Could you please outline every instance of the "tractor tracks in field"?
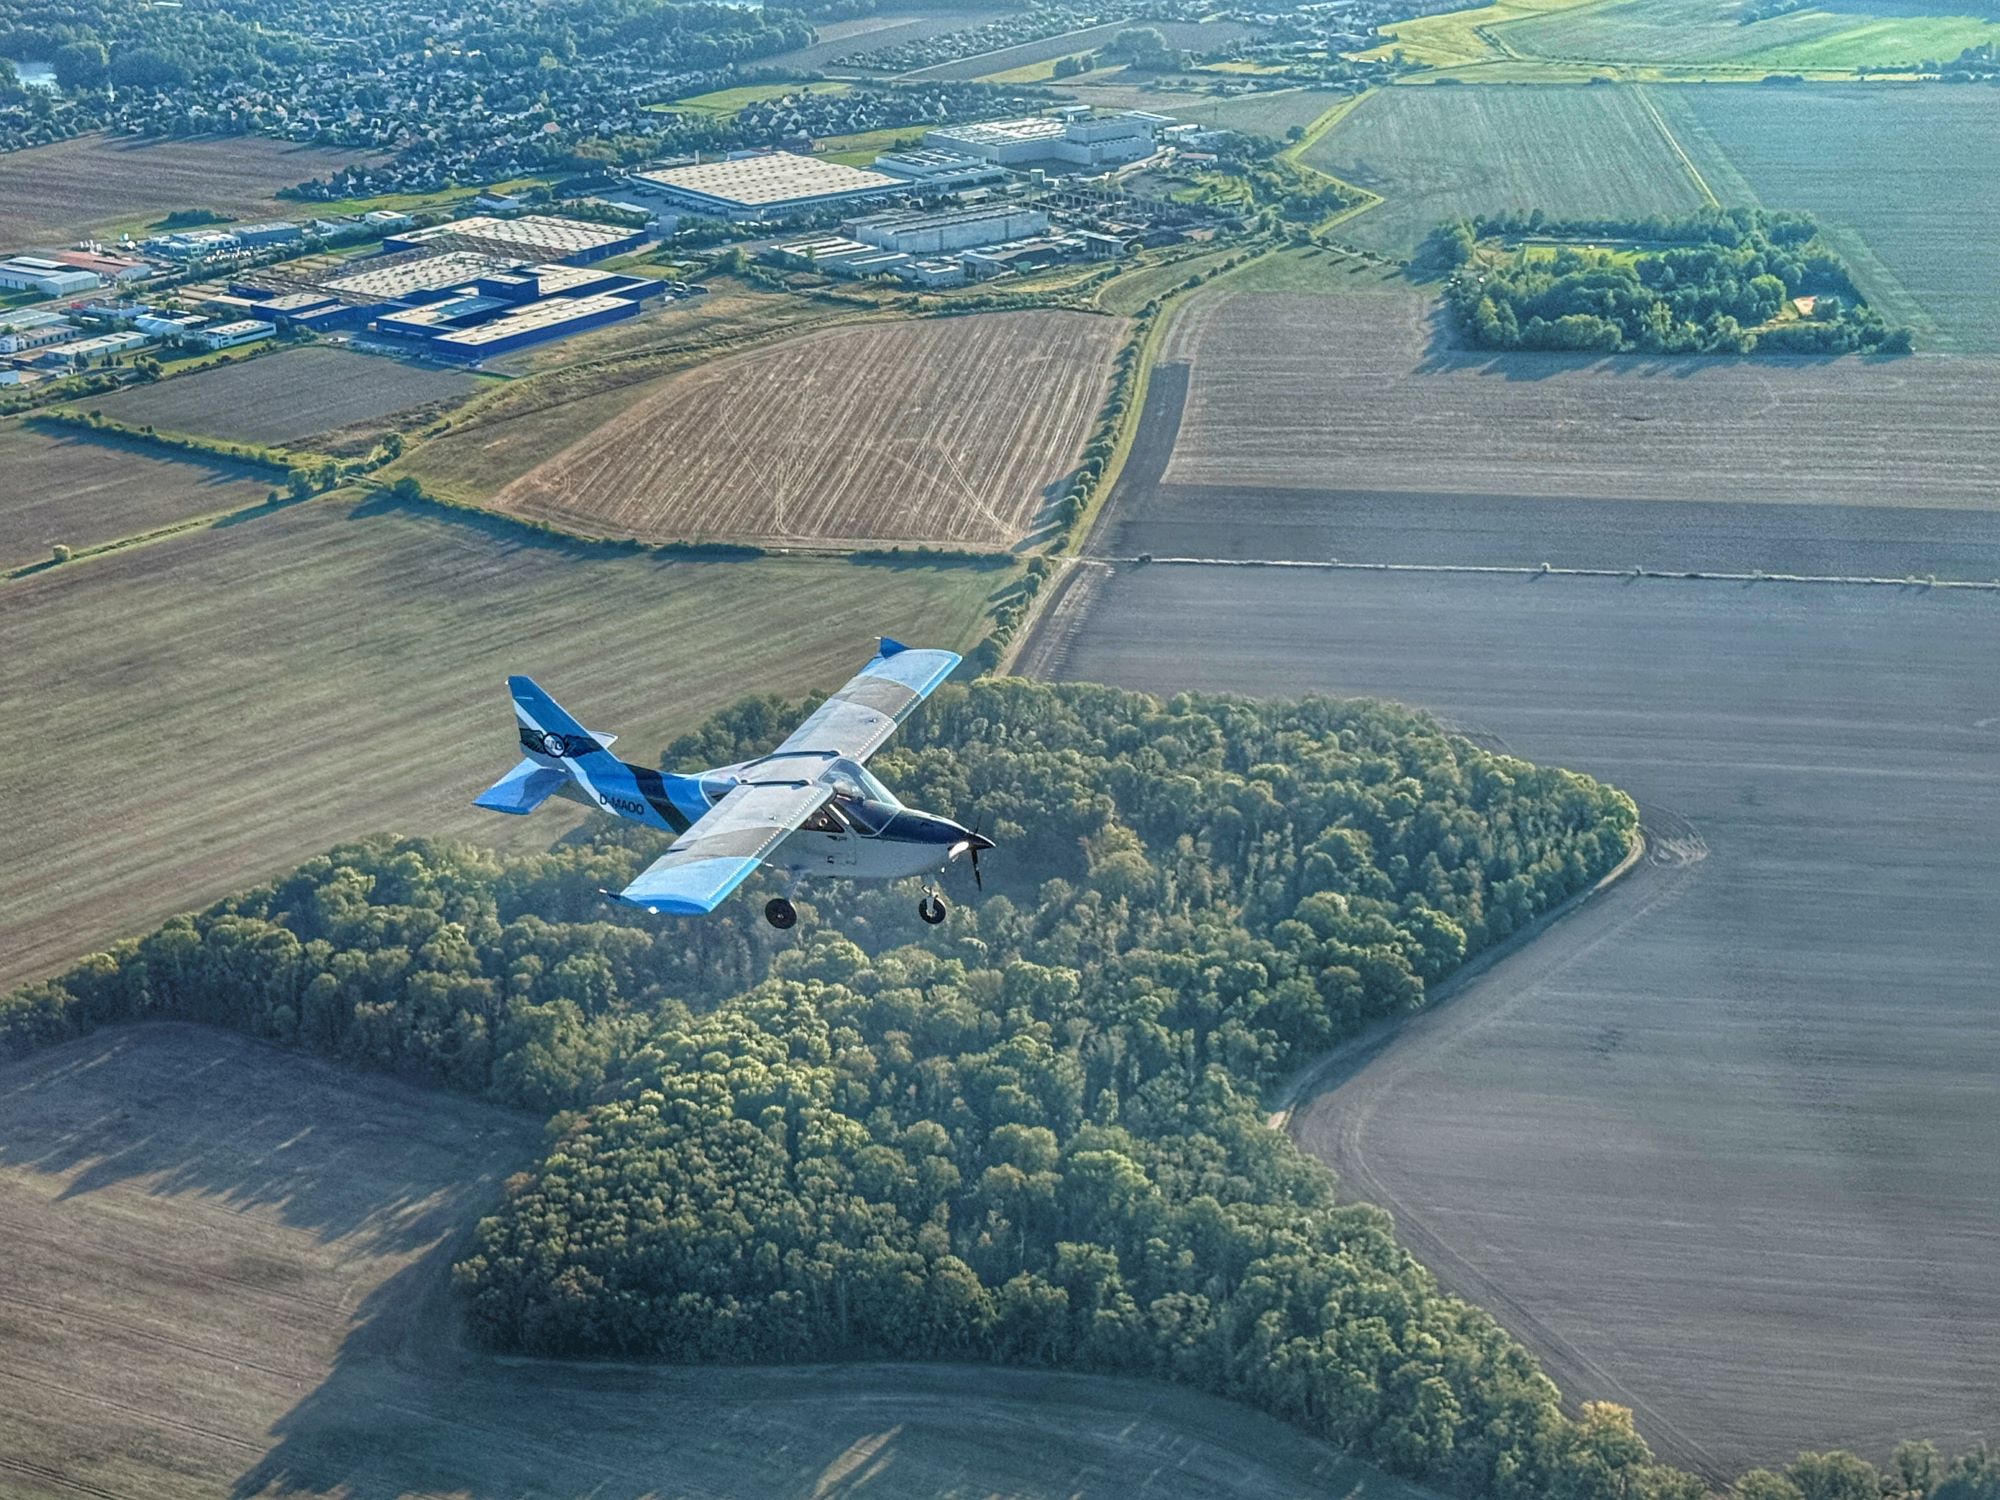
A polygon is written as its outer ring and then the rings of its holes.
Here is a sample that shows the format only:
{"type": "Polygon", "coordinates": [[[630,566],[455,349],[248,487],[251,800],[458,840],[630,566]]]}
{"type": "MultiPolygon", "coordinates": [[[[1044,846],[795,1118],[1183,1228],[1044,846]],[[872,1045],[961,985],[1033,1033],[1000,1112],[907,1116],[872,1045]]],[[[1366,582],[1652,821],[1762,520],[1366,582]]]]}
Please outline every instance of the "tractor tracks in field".
{"type": "Polygon", "coordinates": [[[1633,1409],[1660,1456],[1722,1483],[1730,1473],[1700,1442],[1466,1258],[1375,1167],[1368,1150],[1368,1127],[1374,1113],[1411,1071],[1426,1066],[1442,1052],[1500,1023],[1562,974],[1662,906],[1679,899],[1701,875],[1709,851],[1698,827],[1668,808],[1642,807],[1642,836],[1625,860],[1596,884],[1538,919],[1439,987],[1423,1012],[1378,1024],[1302,1069],[1289,1083],[1270,1122],[1337,1175],[1347,1196],[1376,1204],[1393,1215],[1399,1240],[1448,1290],[1490,1311],[1509,1331],[1529,1345],[1568,1401],[1607,1397],[1633,1409]]]}

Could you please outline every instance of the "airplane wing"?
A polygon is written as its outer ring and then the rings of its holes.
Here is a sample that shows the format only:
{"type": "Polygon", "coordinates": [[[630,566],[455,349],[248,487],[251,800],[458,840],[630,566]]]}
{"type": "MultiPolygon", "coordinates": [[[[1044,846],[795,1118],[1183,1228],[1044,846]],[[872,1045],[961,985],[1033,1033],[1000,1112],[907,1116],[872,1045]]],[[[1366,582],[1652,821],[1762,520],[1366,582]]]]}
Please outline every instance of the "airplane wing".
{"type": "Polygon", "coordinates": [[[831,788],[823,784],[789,781],[740,784],[731,790],[625,888],[615,898],[651,912],[693,916],[710,912],[758,866],[765,855],[815,813],[832,795],[831,788]]]}
{"type": "Polygon", "coordinates": [[[947,678],[962,660],[957,653],[934,649],[912,649],[883,636],[878,654],[853,678],[822,705],[765,760],[806,755],[826,760],[844,756],[861,762],[881,746],[926,697],[947,678]]]}

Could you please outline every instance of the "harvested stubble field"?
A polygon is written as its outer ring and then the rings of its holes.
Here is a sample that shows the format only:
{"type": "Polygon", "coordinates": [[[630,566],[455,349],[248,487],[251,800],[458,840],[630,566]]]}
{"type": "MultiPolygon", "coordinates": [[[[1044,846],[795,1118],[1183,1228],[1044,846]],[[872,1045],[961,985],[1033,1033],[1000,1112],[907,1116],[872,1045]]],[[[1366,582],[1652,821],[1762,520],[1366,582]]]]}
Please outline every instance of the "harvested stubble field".
{"type": "Polygon", "coordinates": [[[207,208],[236,217],[276,216],[287,210],[275,191],[368,159],[368,154],[247,136],[151,141],[132,138],[89,135],[0,155],[0,246],[62,244],[93,231],[142,227],[148,221],[180,209],[207,208]]]}
{"type": "Polygon", "coordinates": [[[274,477],[268,471],[195,455],[170,455],[138,443],[55,428],[39,429],[12,422],[0,425],[0,469],[7,477],[0,489],[0,571],[46,560],[56,542],[78,550],[199,517],[238,509],[261,501],[274,477]]]}
{"type": "Polygon", "coordinates": [[[497,1200],[503,1175],[535,1159],[540,1122],[190,1026],[160,1024],[109,1032],[0,1066],[0,1251],[11,1271],[0,1305],[0,1487],[10,1495],[128,1497],[521,1495],[627,1500],[661,1496],[918,1497],[1258,1497],[1424,1500],[1422,1493],[1353,1464],[1279,1423],[1213,1399],[1137,1381],[943,1365],[759,1369],[569,1365],[489,1358],[463,1345],[445,1271],[465,1229],[497,1200]]]}
{"type": "Polygon", "coordinates": [[[1987,438],[2000,424],[2000,361],[1923,355],[1896,360],[1670,359],[1486,353],[1456,348],[1428,295],[1355,277],[1356,295],[1206,293],[1174,324],[1168,353],[1193,365],[1176,441],[1171,415],[1144,439],[1172,450],[1152,504],[1120,510],[1109,523],[1114,553],[1569,566],[1991,578],[2000,577],[2000,455],[1987,438]]]}
{"type": "Polygon", "coordinates": [[[1870,299],[1889,320],[1917,326],[1919,348],[2000,354],[2000,89],[1877,86],[1776,89],[1717,86],[1650,90],[1662,113],[1716,191],[1726,199],[1815,212],[1870,299]]]}
{"type": "Polygon", "coordinates": [[[1908,590],[1163,566],[1121,568],[1070,635],[1058,675],[1149,690],[1369,694],[1429,706],[1508,752],[1606,777],[1642,803],[1656,860],[1432,1013],[1327,1077],[1292,1128],[1361,1197],[1389,1206],[1416,1255],[1534,1347],[1569,1396],[1635,1405],[1641,1431],[1667,1456],[1721,1476],[1807,1448],[1850,1446],[1880,1460],[1898,1438],[1927,1435],[1947,1447],[1994,1435],[2000,1370],[2000,1126],[1990,1087],[2000,1070],[2000,1019],[1990,996],[2000,948],[1990,895],[1999,883],[2000,598],[1908,590]]]}
{"type": "Polygon", "coordinates": [[[485,843],[546,843],[572,826],[563,815],[506,820],[471,808],[469,800],[517,759],[503,677],[528,671],[589,723],[627,735],[620,750],[637,761],[742,692],[831,690],[867,656],[879,631],[963,649],[1009,570],[968,566],[875,566],[823,561],[675,562],[541,541],[507,521],[476,522],[336,496],[0,585],[9,648],[0,654],[0,713],[18,743],[62,748],[59,775],[45,755],[0,759],[0,807],[10,810],[7,859],[0,863],[0,987],[55,969],[93,947],[276,872],[341,839],[379,830],[475,837],[485,843]]]}
{"type": "Polygon", "coordinates": [[[1482,88],[1392,88],[1373,91],[1302,155],[1305,163],[1384,196],[1384,202],[1342,224],[1341,236],[1370,249],[1407,256],[1438,223],[1488,212],[1542,208],[1552,217],[1676,215],[1704,209],[1708,202],[1635,88],[1549,85],[1482,88]]]}
{"type": "Polygon", "coordinates": [[[503,511],[578,532],[646,540],[701,539],[787,544],[920,543],[997,548],[1012,545],[1033,530],[1051,487],[1071,471],[1105,392],[1110,364],[1126,325],[1120,318],[1063,312],[1023,312],[870,324],[821,332],[676,375],[500,492],[493,503],[503,511]]]}
{"type": "Polygon", "coordinates": [[[406,425],[413,425],[462,400],[482,384],[478,376],[386,357],[321,346],[285,350],[132,389],[89,403],[116,422],[243,443],[305,446],[321,451],[342,452],[369,445],[407,412],[406,425]],[[302,442],[325,434],[326,445],[302,442]]]}

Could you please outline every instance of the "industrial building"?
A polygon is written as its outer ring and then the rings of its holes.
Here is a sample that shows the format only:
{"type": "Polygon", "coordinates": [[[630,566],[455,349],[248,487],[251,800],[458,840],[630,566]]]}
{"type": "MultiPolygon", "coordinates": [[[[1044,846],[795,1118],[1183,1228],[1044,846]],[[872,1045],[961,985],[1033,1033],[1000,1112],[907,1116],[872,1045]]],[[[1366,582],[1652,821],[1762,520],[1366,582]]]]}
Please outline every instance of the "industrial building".
{"type": "Polygon", "coordinates": [[[210,350],[220,350],[266,339],[276,335],[275,325],[268,321],[245,319],[198,328],[193,331],[193,337],[210,350]]]}
{"type": "Polygon", "coordinates": [[[300,225],[287,221],[268,221],[256,223],[230,225],[226,233],[234,239],[237,248],[258,249],[301,241],[305,233],[300,225]]]}
{"type": "Polygon", "coordinates": [[[101,283],[96,273],[67,265],[52,259],[23,255],[0,261],[0,287],[12,290],[30,290],[49,296],[67,295],[96,289],[101,283]]]}
{"type": "Polygon", "coordinates": [[[157,268],[149,263],[132,257],[96,250],[64,250],[51,252],[48,258],[73,269],[91,272],[108,284],[119,284],[156,275],[157,268]]]}
{"type": "Polygon", "coordinates": [[[1154,149],[1154,132],[1162,117],[1134,111],[1101,118],[1073,112],[1065,116],[1038,116],[929,129],[925,137],[925,147],[1007,166],[1057,162],[1089,167],[1121,164],[1150,156],[1154,149]]]}
{"type": "Polygon", "coordinates": [[[859,201],[909,190],[909,183],[883,172],[867,170],[790,152],[772,151],[715,161],[636,172],[628,179],[634,188],[656,192],[682,211],[729,219],[778,218],[823,207],[859,201]]]}
{"type": "Polygon", "coordinates": [[[1005,202],[935,211],[891,211],[848,220],[842,226],[843,232],[856,240],[884,249],[915,255],[939,255],[1045,234],[1051,224],[1047,214],[1038,209],[1005,202]]]}
{"type": "Polygon", "coordinates": [[[840,276],[857,278],[900,273],[913,259],[909,254],[883,248],[856,239],[833,236],[822,236],[786,245],[774,246],[771,253],[779,260],[840,276]]]}
{"type": "Polygon", "coordinates": [[[385,237],[382,248],[387,253],[417,248],[442,238],[475,242],[478,248],[505,256],[580,265],[637,248],[646,242],[645,231],[614,225],[605,225],[552,215],[528,215],[506,218],[481,214],[421,229],[400,230],[385,237]]]}
{"type": "Polygon", "coordinates": [[[902,179],[916,191],[941,194],[1004,181],[1008,173],[998,165],[975,156],[927,148],[911,149],[878,155],[873,162],[874,170],[902,179]]]}
{"type": "Polygon", "coordinates": [[[0,354],[13,354],[77,338],[82,331],[60,314],[38,309],[20,309],[0,313],[0,354]]]}
{"type": "Polygon", "coordinates": [[[102,334],[62,344],[37,357],[37,364],[66,364],[79,367],[106,356],[148,346],[152,341],[148,336],[135,330],[127,330],[102,334]]]}
{"type": "Polygon", "coordinates": [[[637,315],[641,305],[639,298],[616,295],[588,295],[551,298],[526,305],[475,326],[440,332],[428,344],[432,352],[451,358],[476,360],[497,356],[532,344],[563,337],[637,315]]]}

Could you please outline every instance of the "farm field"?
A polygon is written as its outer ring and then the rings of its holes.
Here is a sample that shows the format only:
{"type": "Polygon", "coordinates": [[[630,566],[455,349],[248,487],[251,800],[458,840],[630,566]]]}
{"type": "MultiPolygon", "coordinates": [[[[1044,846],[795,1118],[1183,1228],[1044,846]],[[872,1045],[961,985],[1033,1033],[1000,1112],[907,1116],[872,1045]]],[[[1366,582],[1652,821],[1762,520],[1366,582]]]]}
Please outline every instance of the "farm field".
{"type": "Polygon", "coordinates": [[[2000,455],[1985,438],[2000,422],[2000,361],[1924,354],[1895,361],[1603,357],[1475,352],[1457,349],[1431,296],[1357,275],[1351,296],[1211,291],[1190,304],[1171,331],[1167,357],[1193,364],[1171,456],[1151,504],[1121,508],[1109,521],[1117,554],[1338,558],[1353,560],[1854,573],[1991,579],[2000,575],[2000,455]]]}
{"type": "Polygon", "coordinates": [[[504,489],[492,501],[501,511],[587,533],[647,540],[692,539],[797,543],[927,543],[994,548],[1011,546],[1033,530],[1049,489],[1072,469],[1102,397],[1124,324],[1120,319],[1065,312],[1024,312],[871,324],[821,332],[698,368],[667,381],[504,489]]]}
{"type": "Polygon", "coordinates": [[[2000,872],[1994,707],[2000,703],[2000,597],[1905,590],[1155,566],[1118,569],[1051,659],[1059,676],[1155,691],[1366,694],[1423,704],[1507,752],[1608,778],[1639,799],[1658,860],[1342,1074],[1292,1118],[1300,1142],[1330,1161],[1356,1196],[1388,1206],[1417,1257],[1532,1345],[1571,1399],[1605,1398],[1635,1406],[1640,1430],[1663,1455],[1720,1477],[1806,1449],[1848,1446],[1880,1461],[1898,1438],[1926,1435],[1948,1449],[1993,1432],[2000,1312],[2000,1116],[1989,1107],[2000,1033],[1989,995],[2000,939],[1988,909],[2000,872]]]}
{"type": "Polygon", "coordinates": [[[359,444],[365,447],[397,423],[389,420],[405,412],[441,409],[457,403],[485,383],[475,375],[322,345],[290,349],[93,399],[91,404],[115,422],[250,444],[318,446],[302,442],[323,433],[333,439],[325,451],[340,452],[359,444]]]}
{"type": "Polygon", "coordinates": [[[1890,320],[1916,326],[1919,348],[2000,354],[2000,91],[1988,88],[1876,86],[1773,89],[1722,86],[1649,89],[1678,138],[1725,202],[1760,201],[1768,207],[1801,208],[1816,214],[1870,298],[1890,320]]]}
{"type": "Polygon", "coordinates": [[[137,443],[9,422],[0,425],[0,468],[8,477],[0,493],[0,571],[49,559],[52,545],[59,542],[78,550],[198,517],[256,505],[269,491],[272,476],[268,471],[196,455],[170,455],[137,443]]]}
{"type": "Polygon", "coordinates": [[[1423,1493],[1352,1463],[1276,1421],[1219,1401],[1138,1381],[942,1366],[739,1369],[573,1365],[487,1358],[462,1344],[445,1270],[466,1228],[497,1201],[505,1175],[539,1154],[540,1121],[191,1026],[159,1023],[98,1034],[0,1067],[0,1249],[10,1269],[0,1327],[10,1357],[0,1377],[0,1487],[10,1495],[210,1496],[516,1494],[631,1500],[660,1495],[876,1496],[896,1500],[969,1492],[1042,1500],[1147,1495],[1423,1500],[1423,1493]]]}
{"type": "Polygon", "coordinates": [[[89,135],[0,155],[0,248],[61,244],[94,231],[141,230],[151,221],[178,209],[205,208],[238,217],[276,216],[287,210],[274,192],[367,158],[366,153],[301,145],[254,136],[156,141],[89,135]]]}
{"type": "Polygon", "coordinates": [[[545,844],[571,826],[562,816],[504,821],[468,804],[516,758],[503,677],[528,671],[575,712],[625,736],[620,751],[637,761],[743,692],[832,689],[866,658],[878,632],[963,648],[1009,571],[971,566],[873,566],[821,560],[708,563],[619,555],[538,540],[516,527],[335,496],[0,585],[9,649],[0,653],[0,712],[23,744],[62,745],[65,775],[52,776],[45,758],[13,756],[0,763],[0,807],[37,809],[13,827],[0,877],[0,988],[55,969],[93,947],[274,873],[343,838],[378,830],[474,837],[485,843],[545,844]],[[200,749],[227,741],[222,763],[200,749]]]}
{"type": "Polygon", "coordinates": [[[1180,113],[1179,117],[1219,127],[1282,140],[1293,127],[1304,129],[1347,96],[1323,90],[1301,89],[1239,95],[1192,107],[1180,113]]]}
{"type": "MultiPolygon", "coordinates": [[[[967,58],[953,60],[913,70],[901,76],[911,80],[986,79],[1001,81],[1028,81],[1009,77],[1037,64],[1099,48],[1135,22],[1115,22],[1024,43],[967,58]]],[[[1192,50],[1212,48],[1252,36],[1256,29],[1238,21],[1217,20],[1196,22],[1155,21],[1143,23],[1161,32],[1171,47],[1192,50]]]]}
{"type": "Polygon", "coordinates": [[[1642,94],[1633,88],[1549,85],[1484,88],[1393,88],[1374,91],[1303,154],[1303,162],[1382,195],[1387,201],[1342,224],[1341,236],[1370,249],[1407,256],[1440,222],[1493,210],[1543,208],[1552,216],[1681,214],[1704,208],[1708,201],[1661,129],[1642,94]]]}
{"type": "Polygon", "coordinates": [[[1858,67],[1890,68],[1958,56],[1963,49],[2000,39],[2000,25],[1971,4],[1951,15],[1948,7],[1909,5],[1838,0],[1745,24],[1740,4],[1717,7],[1711,0],[1611,0],[1560,9],[1499,24],[1490,37],[1506,53],[1546,59],[1623,64],[1717,65],[1754,70],[1851,72],[1858,67]]]}
{"type": "Polygon", "coordinates": [[[840,66],[838,60],[849,55],[918,40],[978,25],[1005,7],[941,6],[929,9],[904,9],[816,24],[818,40],[809,46],[760,60],[761,68],[808,73],[832,68],[835,72],[851,75],[858,71],[840,66]]]}

